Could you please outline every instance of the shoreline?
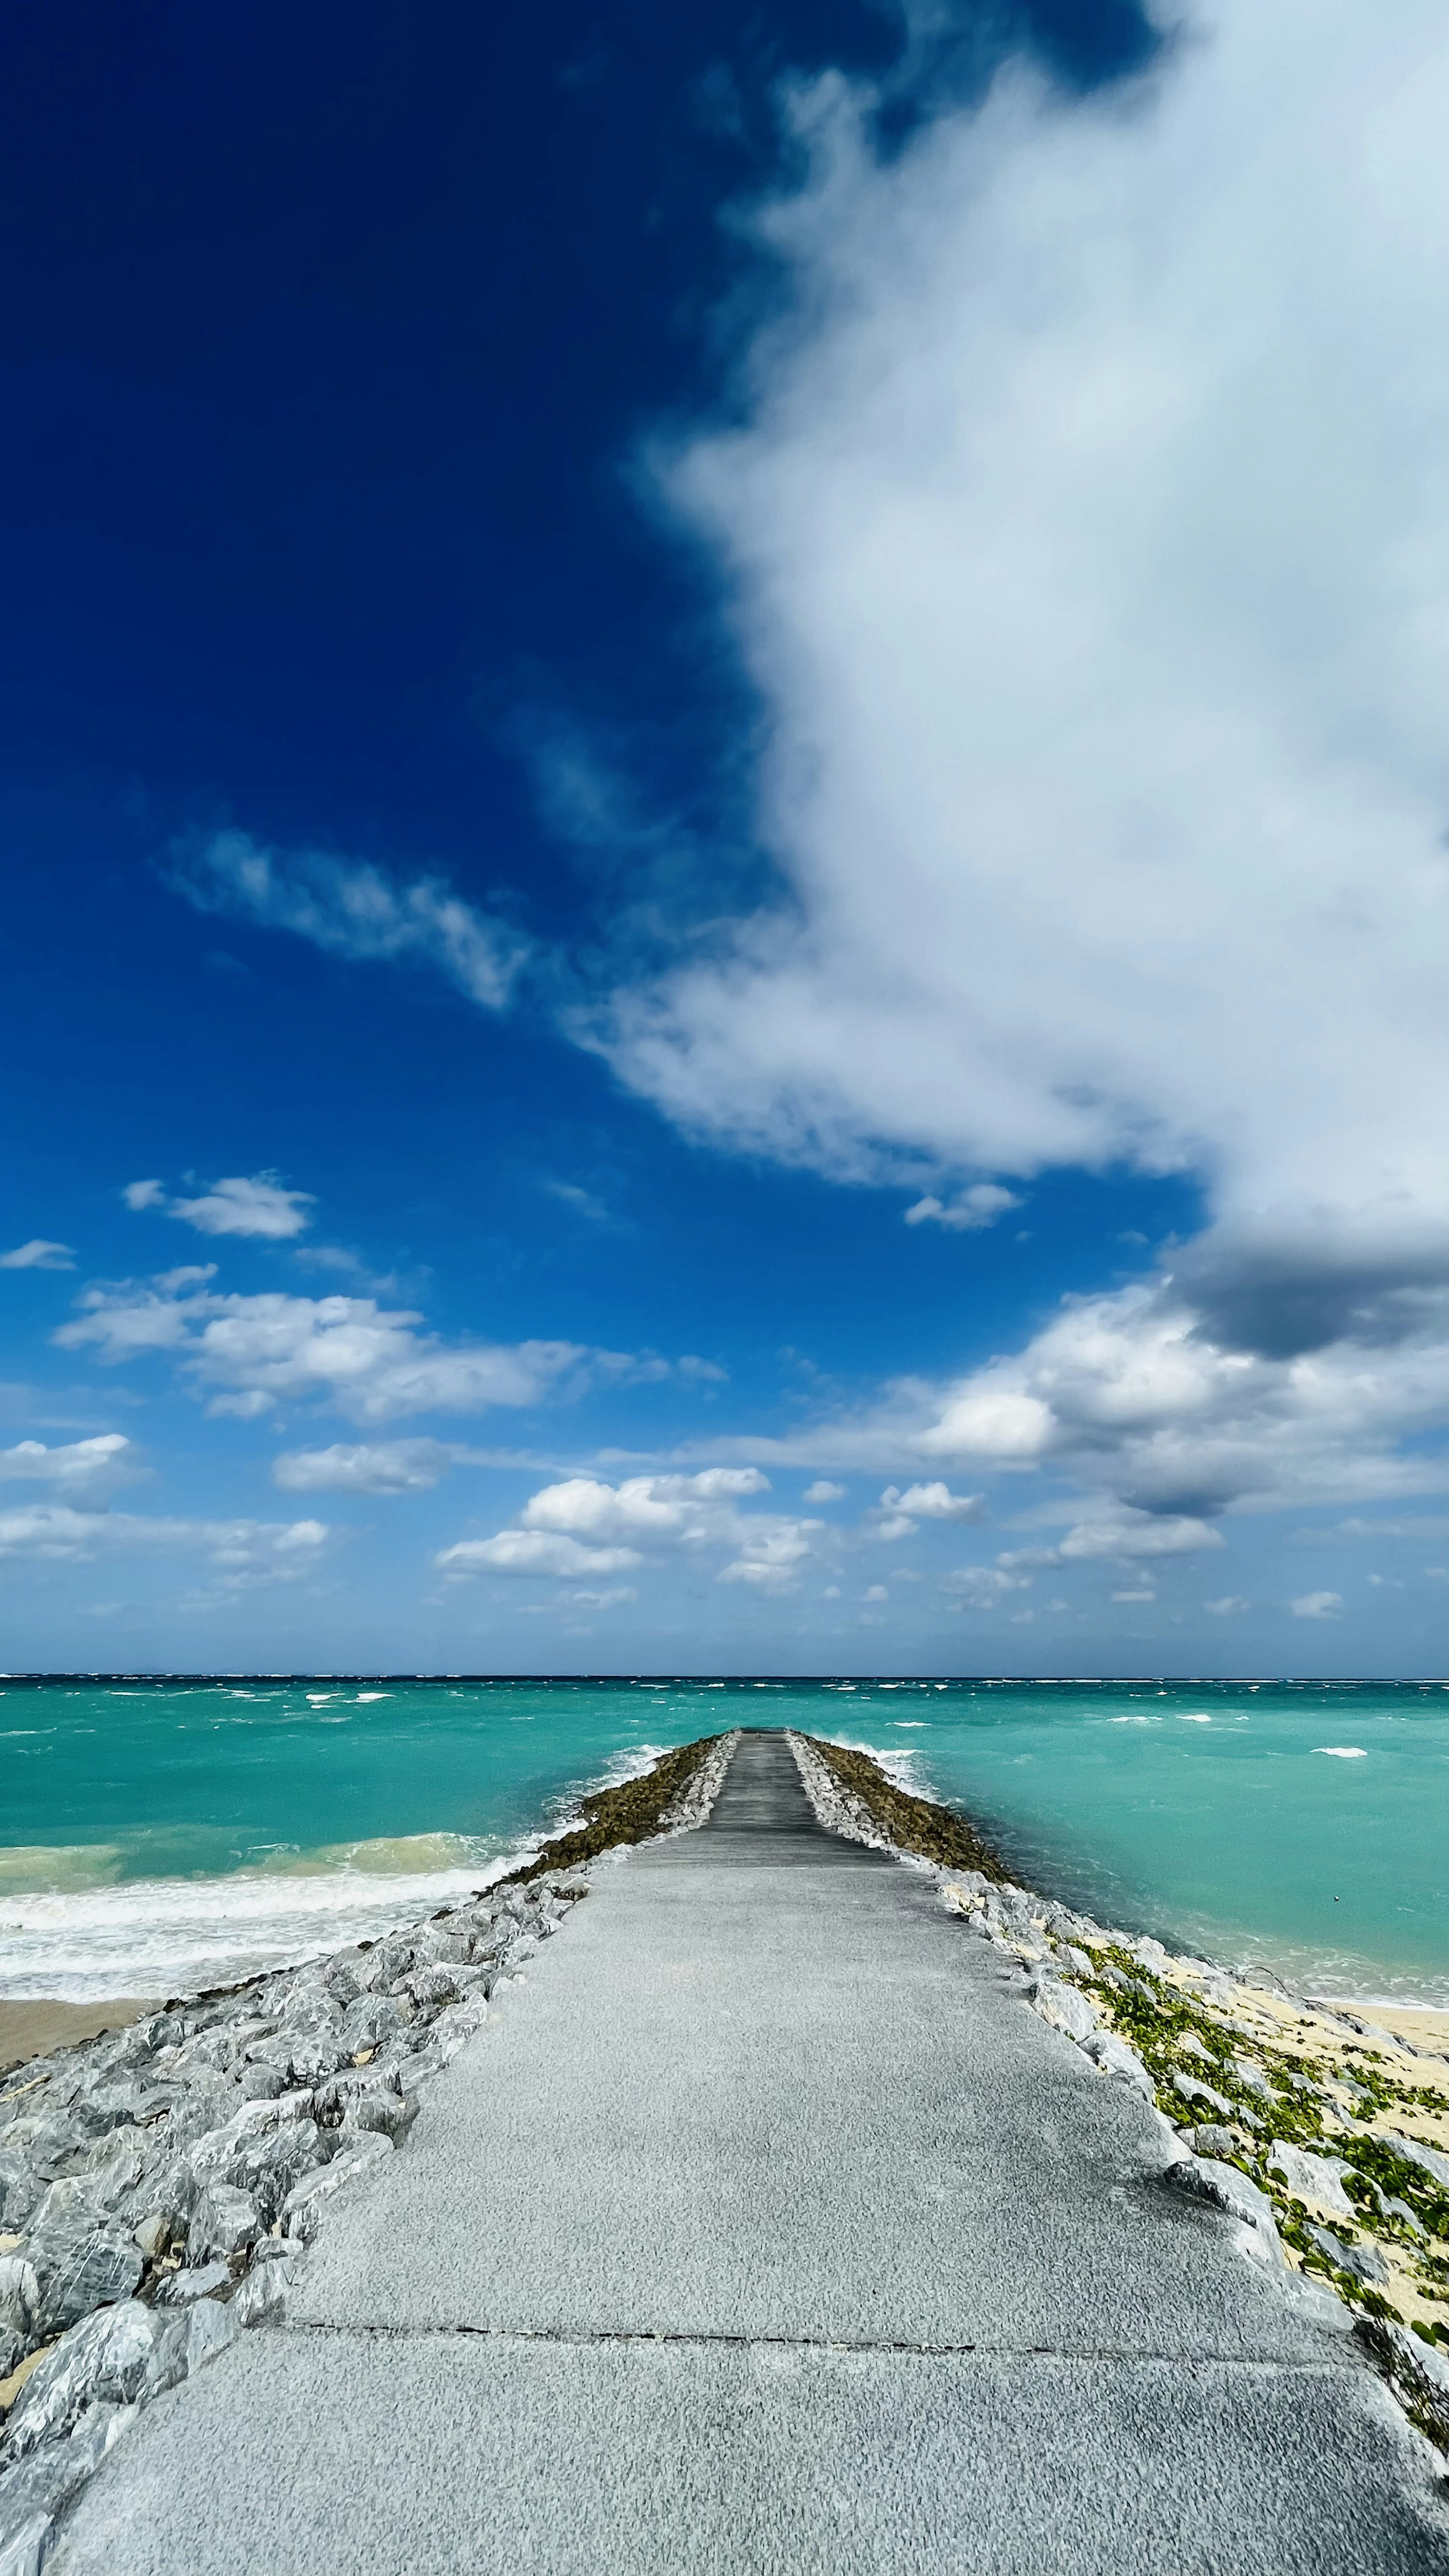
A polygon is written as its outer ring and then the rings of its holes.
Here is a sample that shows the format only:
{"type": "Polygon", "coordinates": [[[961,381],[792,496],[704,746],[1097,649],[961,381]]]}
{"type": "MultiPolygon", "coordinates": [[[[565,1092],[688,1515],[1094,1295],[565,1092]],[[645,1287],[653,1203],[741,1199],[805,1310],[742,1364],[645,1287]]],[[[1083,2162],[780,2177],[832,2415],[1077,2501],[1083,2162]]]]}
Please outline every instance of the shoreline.
{"type": "MultiPolygon", "coordinates": [[[[645,1771],[577,1795],[562,1829],[543,1842],[528,1838],[511,1866],[473,1882],[499,1891],[550,1871],[578,1867],[607,1849],[636,1842],[658,1833],[661,1808],[696,1769],[704,1751],[726,1739],[711,1734],[659,1756],[645,1771]]],[[[890,1847],[948,1870],[973,1871],[996,1885],[1016,1885],[1010,1863],[969,1816],[902,1786],[876,1755],[826,1737],[805,1738],[823,1754],[847,1799],[858,1804],[890,1847]]],[[[124,2027],[203,1989],[186,1986],[179,1995],[144,1995],[130,1991],[77,1998],[43,1993],[0,1996],[0,2081],[28,2060],[124,2027]]],[[[1249,1982],[1259,1973],[1331,2015],[1352,2014],[1421,2052],[1449,2059],[1449,2002],[1403,2001],[1372,1993],[1338,1993],[1296,1984],[1286,1973],[1261,1964],[1224,1971],[1249,1982]]],[[[242,1971],[231,1981],[246,1985],[286,1973],[334,1950],[335,1941],[242,1971]]],[[[413,1919],[401,1897],[401,1920],[413,1919]]]]}
{"type": "MultiPolygon", "coordinates": [[[[119,1997],[80,2005],[57,1998],[0,1999],[0,2080],[32,2060],[131,2025],[162,2008],[162,1998],[119,1997]]],[[[1386,2007],[1371,1998],[1325,1997],[1316,1999],[1327,2009],[1372,2021],[1398,2038],[1407,2039],[1420,2053],[1439,2056],[1449,2063],[1449,2007],[1386,2007]]]]}
{"type": "Polygon", "coordinates": [[[127,2026],[160,2009],[161,1999],[124,1995],[81,2003],[50,1997],[0,1998],[0,2078],[32,2059],[127,2026]]]}

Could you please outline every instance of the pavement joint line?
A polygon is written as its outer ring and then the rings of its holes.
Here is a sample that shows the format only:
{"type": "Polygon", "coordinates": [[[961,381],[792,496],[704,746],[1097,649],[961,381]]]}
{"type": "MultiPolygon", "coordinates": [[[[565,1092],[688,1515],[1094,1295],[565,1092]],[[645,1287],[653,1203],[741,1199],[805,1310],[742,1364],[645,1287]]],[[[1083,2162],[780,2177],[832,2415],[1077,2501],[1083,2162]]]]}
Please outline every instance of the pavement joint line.
{"type": "Polygon", "coordinates": [[[812,2351],[934,2358],[976,2357],[998,2359],[1128,2363],[1173,2368],[1208,2366],[1254,2372],[1288,2372],[1302,2377],[1338,2376],[1353,2366],[1335,2357],[1257,2356],[1209,2350],[1177,2353],[1132,2347],[1019,2345],[686,2330],[497,2327],[463,2322],[443,2325],[354,2324],[311,2319],[283,2321],[286,2334],[388,2341],[442,2342],[459,2338],[499,2343],[591,2347],[645,2346],[702,2349],[812,2351]]]}

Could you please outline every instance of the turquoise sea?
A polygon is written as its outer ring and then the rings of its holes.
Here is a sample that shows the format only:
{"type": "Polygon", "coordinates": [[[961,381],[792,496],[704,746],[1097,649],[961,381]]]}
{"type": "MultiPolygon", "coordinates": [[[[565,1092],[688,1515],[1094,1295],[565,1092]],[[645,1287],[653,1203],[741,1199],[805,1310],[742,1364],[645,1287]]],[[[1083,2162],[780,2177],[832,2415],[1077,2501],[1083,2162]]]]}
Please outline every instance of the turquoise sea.
{"type": "Polygon", "coordinates": [[[180,1992],[375,1934],[497,1874],[567,1816],[582,1789],[628,1776],[668,1746],[733,1725],[792,1725],[875,1751],[904,1784],[959,1805],[987,1828],[1024,1882],[1069,1897],[1102,1918],[1226,1960],[1263,1962],[1319,1991],[1449,2005],[1449,1689],[1441,1685],[873,1680],[810,1681],[184,1679],[0,1679],[0,1995],[89,1997],[180,1992]]]}

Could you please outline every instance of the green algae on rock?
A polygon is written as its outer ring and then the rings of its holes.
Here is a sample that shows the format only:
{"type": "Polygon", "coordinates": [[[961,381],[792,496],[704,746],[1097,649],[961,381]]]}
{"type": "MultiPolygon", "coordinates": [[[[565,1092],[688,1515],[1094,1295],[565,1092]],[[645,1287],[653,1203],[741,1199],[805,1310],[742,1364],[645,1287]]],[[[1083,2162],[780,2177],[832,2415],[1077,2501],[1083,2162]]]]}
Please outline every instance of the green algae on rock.
{"type": "Polygon", "coordinates": [[[898,1847],[949,1868],[972,1870],[994,1883],[1005,1884],[1009,1876],[1001,1857],[968,1821],[953,1810],[900,1789],[870,1755],[811,1735],[802,1738],[826,1765],[838,1782],[872,1813],[886,1839],[898,1847]]]}
{"type": "Polygon", "coordinates": [[[586,1822],[543,1845],[535,1859],[495,1884],[502,1886],[523,1884],[541,1875],[578,1866],[612,1848],[640,1843],[668,1830],[671,1817],[711,1753],[724,1741],[722,1734],[698,1739],[665,1754],[646,1772],[616,1786],[582,1796],[578,1802],[586,1822]]]}

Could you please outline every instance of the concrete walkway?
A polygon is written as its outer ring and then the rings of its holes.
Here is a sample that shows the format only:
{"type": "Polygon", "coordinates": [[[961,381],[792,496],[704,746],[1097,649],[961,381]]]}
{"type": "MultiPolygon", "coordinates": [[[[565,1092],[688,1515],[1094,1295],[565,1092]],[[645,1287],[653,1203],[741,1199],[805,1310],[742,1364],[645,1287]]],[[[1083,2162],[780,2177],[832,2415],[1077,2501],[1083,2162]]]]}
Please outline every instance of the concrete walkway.
{"type": "Polygon", "coordinates": [[[1165,2185],[1158,2124],[1031,2013],[997,1954],[939,1908],[922,1877],[817,1827],[781,1736],[747,1734],[707,1828],[597,1869],[592,1895],[500,2000],[486,2030],[433,2087],[405,2150],[329,2219],[280,2328],[260,2328],[151,2410],[103,2465],[67,2526],[54,2576],[730,2576],[1053,2576],[1372,2576],[1449,2569],[1449,2525],[1422,2447],[1350,2343],[1305,2320],[1237,2247],[1232,2223],[1165,2185]]]}

